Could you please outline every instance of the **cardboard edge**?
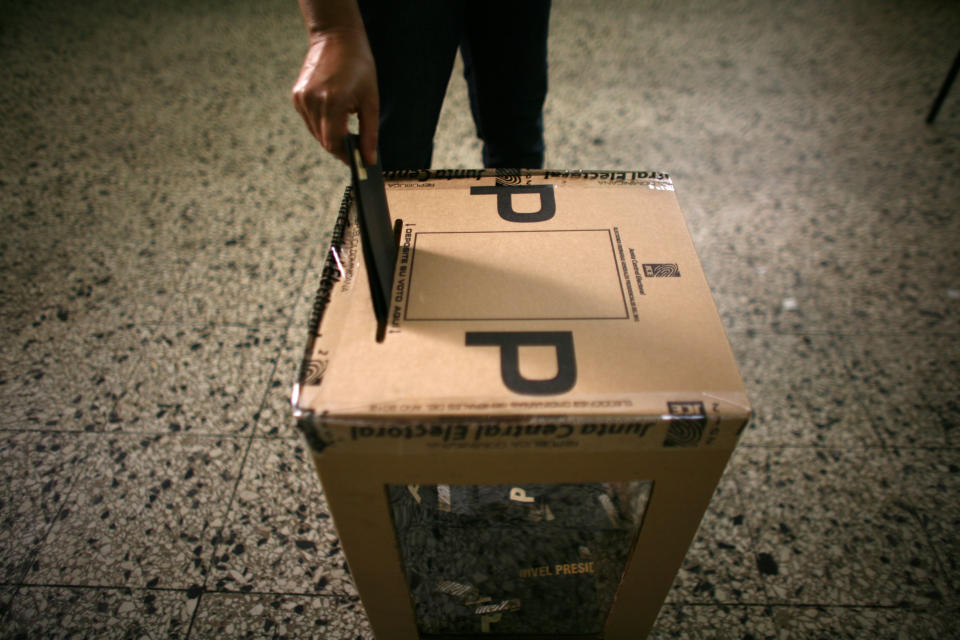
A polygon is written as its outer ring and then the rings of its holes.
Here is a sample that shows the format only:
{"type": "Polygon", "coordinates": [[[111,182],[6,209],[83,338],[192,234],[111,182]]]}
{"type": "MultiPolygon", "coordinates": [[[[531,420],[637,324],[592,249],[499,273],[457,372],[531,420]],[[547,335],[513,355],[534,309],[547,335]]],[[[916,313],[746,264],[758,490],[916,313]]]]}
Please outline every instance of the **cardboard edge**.
{"type": "Polygon", "coordinates": [[[291,393],[290,401],[298,426],[310,441],[313,436],[313,430],[303,428],[312,422],[313,411],[300,408],[300,390],[308,373],[309,357],[313,350],[325,312],[330,302],[333,287],[341,279],[341,270],[334,252],[342,247],[348,223],[349,212],[353,202],[352,186],[347,186],[342,197],[325,260],[307,327],[308,336],[301,360],[298,374],[291,393]]]}
{"type": "MultiPolygon", "coordinates": [[[[607,425],[644,425],[644,431],[664,427],[678,417],[653,407],[660,407],[671,394],[664,392],[660,400],[650,403],[639,403],[647,406],[642,412],[593,414],[561,412],[538,415],[496,412],[484,413],[447,413],[428,416],[416,414],[376,413],[346,410],[302,411],[297,414],[298,426],[313,451],[318,454],[339,443],[352,449],[353,445],[345,431],[372,429],[381,435],[389,427],[392,434],[376,443],[367,439],[367,445],[376,445],[371,451],[382,453],[392,450],[396,454],[407,454],[434,446],[434,430],[472,429],[495,423],[507,430],[541,426],[573,428],[598,422],[607,425]]],[[[744,390],[702,391],[700,396],[707,411],[703,417],[710,422],[704,449],[728,448],[732,450],[751,417],[752,409],[744,390]]],[[[623,446],[621,440],[611,439],[607,445],[588,446],[590,452],[623,446]]],[[[665,445],[646,445],[640,449],[669,448],[665,445]]],[[[690,394],[677,393],[678,397],[690,394]]]]}
{"type": "Polygon", "coordinates": [[[444,169],[390,170],[383,172],[384,180],[389,181],[420,181],[466,179],[496,178],[498,182],[509,184],[521,177],[541,177],[546,179],[555,178],[593,180],[618,180],[626,182],[645,181],[657,181],[673,185],[670,173],[652,170],[593,170],[583,169],[567,170],[545,169],[489,169],[444,169]]]}

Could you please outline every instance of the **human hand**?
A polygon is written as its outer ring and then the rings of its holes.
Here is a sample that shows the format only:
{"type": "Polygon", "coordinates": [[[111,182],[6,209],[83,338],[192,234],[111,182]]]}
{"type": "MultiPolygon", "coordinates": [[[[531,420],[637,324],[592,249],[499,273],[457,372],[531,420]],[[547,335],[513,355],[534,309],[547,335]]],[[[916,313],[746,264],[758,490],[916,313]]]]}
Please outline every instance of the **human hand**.
{"type": "Polygon", "coordinates": [[[292,90],[292,100],[311,133],[327,151],[348,164],[348,160],[343,140],[348,132],[348,118],[351,113],[357,113],[359,121],[360,148],[365,164],[375,164],[376,156],[379,105],[375,65],[365,33],[357,29],[344,29],[324,32],[313,36],[298,78],[292,90]]]}

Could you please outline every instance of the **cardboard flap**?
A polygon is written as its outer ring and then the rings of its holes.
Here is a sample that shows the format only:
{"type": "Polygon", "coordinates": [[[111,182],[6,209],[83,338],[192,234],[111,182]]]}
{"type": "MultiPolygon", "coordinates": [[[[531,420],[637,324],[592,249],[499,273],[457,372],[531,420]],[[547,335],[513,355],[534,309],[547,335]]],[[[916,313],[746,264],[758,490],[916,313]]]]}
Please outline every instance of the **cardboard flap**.
{"type": "Polygon", "coordinates": [[[403,222],[385,340],[376,342],[376,322],[368,290],[355,284],[367,281],[353,209],[347,196],[328,264],[322,306],[300,380],[296,405],[301,414],[318,416],[332,430],[379,423],[471,422],[500,419],[520,424],[528,417],[556,421],[667,422],[679,411],[717,420],[746,420],[750,405],[668,175],[648,172],[532,172],[506,177],[477,172],[468,176],[418,173],[398,179],[387,175],[387,194],[392,215],[403,222]]]}

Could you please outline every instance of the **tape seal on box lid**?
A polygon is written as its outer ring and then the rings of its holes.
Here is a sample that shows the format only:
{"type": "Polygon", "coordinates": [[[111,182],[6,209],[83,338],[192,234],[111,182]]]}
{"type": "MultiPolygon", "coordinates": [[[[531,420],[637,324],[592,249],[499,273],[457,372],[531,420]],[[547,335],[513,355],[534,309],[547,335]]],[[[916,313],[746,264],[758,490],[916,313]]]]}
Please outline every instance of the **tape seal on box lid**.
{"type": "Polygon", "coordinates": [[[512,400],[471,396],[455,397],[429,397],[387,400],[376,404],[343,404],[325,407],[325,421],[329,424],[351,425],[360,423],[381,424],[385,421],[422,421],[421,415],[429,415],[433,421],[448,423],[518,417],[516,424],[534,424],[545,421],[554,422],[561,419],[571,423],[588,422],[602,416],[612,422],[664,420],[698,417],[748,417],[752,411],[745,393],[737,392],[692,392],[688,390],[617,393],[616,395],[579,394],[572,398],[546,399],[518,396],[512,400]],[[540,411],[536,416],[522,413],[531,410],[540,411]]]}
{"type": "Polygon", "coordinates": [[[673,182],[669,173],[653,170],[630,171],[592,170],[579,169],[575,170],[525,169],[521,170],[509,169],[421,169],[419,170],[390,170],[382,172],[386,181],[410,181],[425,182],[433,180],[446,180],[495,178],[498,185],[510,186],[520,184],[520,179],[526,177],[535,177],[607,182],[627,184],[645,184],[658,183],[663,190],[673,190],[673,182]]]}
{"type": "Polygon", "coordinates": [[[664,402],[667,413],[653,413],[572,415],[568,414],[532,415],[503,413],[429,416],[382,414],[301,412],[297,425],[318,454],[337,443],[361,448],[356,451],[404,453],[417,449],[468,449],[487,448],[523,451],[525,446],[544,446],[545,441],[554,446],[567,446],[588,450],[617,450],[627,445],[641,449],[704,449],[729,447],[745,427],[745,413],[729,401],[721,408],[696,400],[692,394],[675,393],[663,396],[684,399],[664,402]]]}

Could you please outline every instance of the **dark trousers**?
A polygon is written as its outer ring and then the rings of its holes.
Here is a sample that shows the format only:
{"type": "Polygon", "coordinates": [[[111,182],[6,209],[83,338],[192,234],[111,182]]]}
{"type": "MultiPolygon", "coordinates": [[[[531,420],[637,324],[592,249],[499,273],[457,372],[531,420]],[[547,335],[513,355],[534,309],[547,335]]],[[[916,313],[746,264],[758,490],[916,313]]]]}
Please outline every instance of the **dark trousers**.
{"type": "Polygon", "coordinates": [[[473,118],[479,138],[483,141],[483,166],[499,168],[543,168],[544,154],[542,111],[547,89],[547,38],[551,0],[524,0],[517,2],[468,2],[461,0],[360,0],[360,7],[376,64],[380,100],[379,151],[383,169],[422,169],[430,167],[434,134],[458,47],[461,51],[473,118]]]}

